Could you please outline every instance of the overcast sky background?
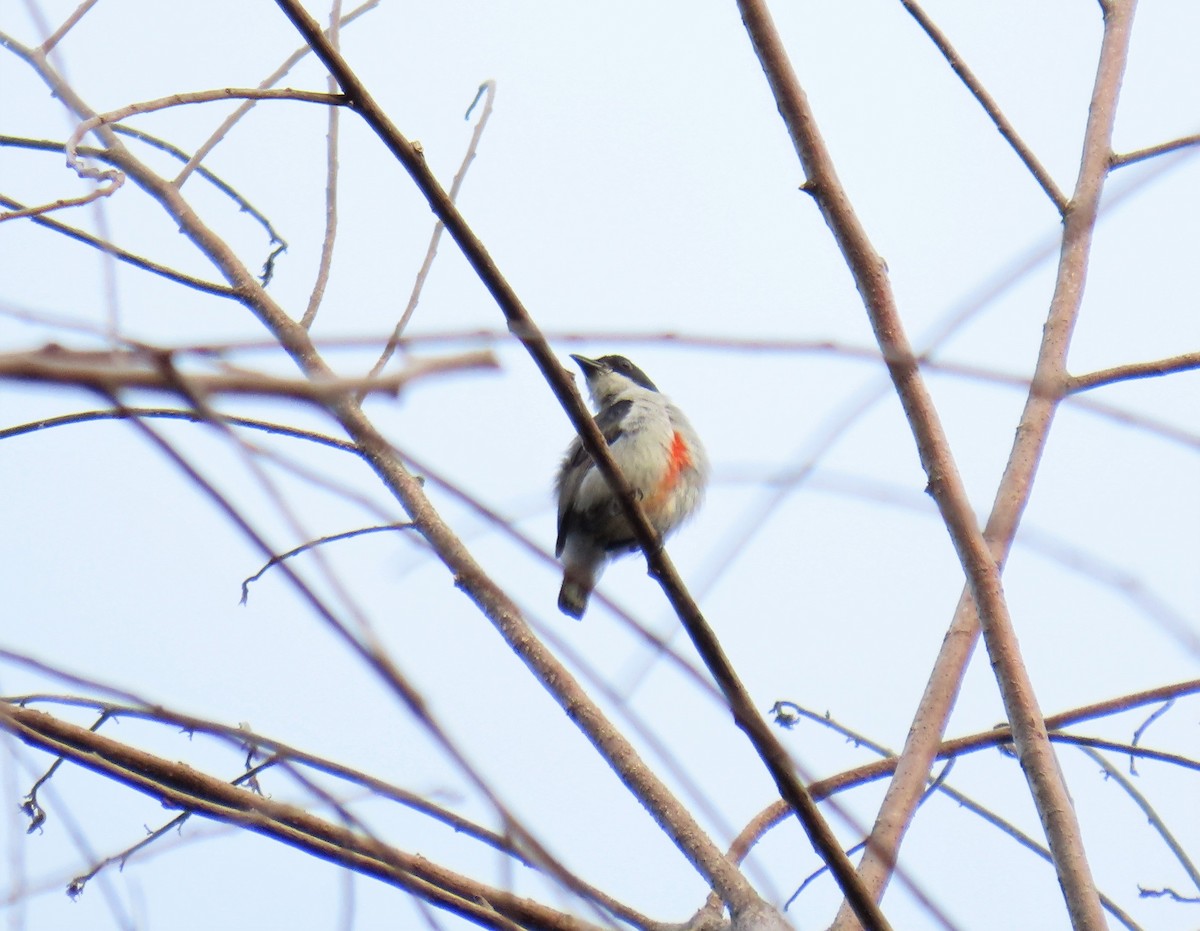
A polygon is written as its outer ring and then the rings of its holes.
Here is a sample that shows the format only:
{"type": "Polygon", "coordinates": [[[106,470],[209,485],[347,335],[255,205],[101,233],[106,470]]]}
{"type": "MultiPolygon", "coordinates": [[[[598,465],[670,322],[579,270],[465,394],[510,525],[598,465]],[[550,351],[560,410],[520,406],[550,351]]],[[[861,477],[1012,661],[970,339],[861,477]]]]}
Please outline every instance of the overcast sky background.
{"type": "MultiPolygon", "coordinates": [[[[538,322],[568,351],[627,353],[690,414],[716,466],[706,508],[669,549],[761,709],[791,699],[898,750],[961,590],[963,572],[928,498],[909,428],[878,363],[830,351],[734,351],[585,337],[597,333],[673,333],[873,346],[860,298],[815,206],[733,3],[385,3],[343,32],[346,58],[448,187],[473,129],[462,117],[482,80],[497,81],[495,110],[460,198],[460,208],[538,322]],[[816,470],[761,516],[773,478],[820,456],[816,470]],[[831,428],[869,397],[877,398],[830,442],[831,428]]],[[[381,686],[337,644],[278,574],[267,573],[240,608],[240,585],[264,560],[226,518],[129,425],[99,422],[9,439],[0,450],[0,548],[5,610],[0,645],[186,711],[262,732],[412,788],[494,826],[494,815],[381,686]]],[[[985,293],[993,294],[937,347],[937,358],[1021,377],[1031,372],[1053,284],[1058,222],[1053,207],[899,2],[776,2],[773,12],[851,199],[888,268],[909,334],[919,348],[985,293]]],[[[1163,618],[1200,626],[1197,372],[1104,388],[1088,396],[1133,418],[1132,424],[1067,405],[1057,420],[1004,584],[1029,669],[1046,713],[1197,676],[1197,653],[1163,618]]],[[[324,555],[439,719],[530,828],[576,873],[659,919],[682,921],[703,902],[705,886],[428,553],[399,533],[330,545],[324,555]]],[[[10,928],[339,928],[348,886],[337,870],[265,840],[198,822],[69,901],[65,882],[174,814],[69,765],[53,778],[46,829],[27,838],[17,804],[48,760],[4,740],[2,896],[28,888],[3,915],[10,928]]],[[[603,704],[645,722],[721,815],[703,820],[721,844],[776,796],[764,769],[723,709],[596,602],[580,624],[555,610],[558,573],[431,480],[430,495],[494,578],[624,700],[603,704]]],[[[1200,343],[1194,270],[1200,237],[1200,160],[1187,150],[1112,175],[1070,360],[1073,373],[1194,351],[1200,343]]],[[[500,371],[430,380],[367,409],[398,448],[507,517],[546,550],[554,541],[550,480],[571,427],[522,348],[499,344],[500,371]]],[[[274,3],[108,3],[99,3],[61,44],[55,59],[95,111],[183,91],[256,85],[301,43],[274,3]]],[[[265,333],[243,308],[120,266],[23,220],[0,224],[0,351],[101,340],[54,324],[65,317],[100,329],[115,306],[123,334],[160,345],[261,340],[265,333]]],[[[1064,190],[1073,187],[1102,24],[1095,2],[930,3],[927,7],[1064,190]]],[[[384,340],[405,304],[433,223],[428,207],[402,170],[353,114],[342,113],[340,229],[330,285],[314,331],[319,340],[384,340]]],[[[901,851],[906,871],[964,930],[1067,927],[1053,870],[951,801],[931,798],[901,851]]],[[[322,236],[326,112],[313,104],[264,102],[205,161],[267,216],[289,242],[269,291],[298,318],[312,286],[322,236]]],[[[380,514],[269,465],[303,533],[275,508],[237,450],[210,428],[160,422],[158,428],[283,551],[309,538],[404,515],[353,457],[257,435],[249,440],[351,487],[380,514]]],[[[1137,885],[1199,895],[1128,797],[1076,751],[1060,751],[1100,887],[1148,929],[1194,929],[1197,907],[1137,897],[1137,885]]],[[[1200,130],[1200,5],[1163,0],[1140,6],[1114,141],[1119,153],[1200,130]]],[[[928,379],[973,504],[986,515],[1013,438],[1025,391],[996,381],[931,371],[928,379]]],[[[449,832],[377,802],[356,809],[397,846],[556,904],[579,906],[449,832]]],[[[409,333],[503,329],[499,311],[447,237],[409,333]]],[[[157,206],[128,183],[103,209],[117,244],[205,278],[217,277],[157,206]]],[[[0,53],[0,133],[63,141],[74,125],[27,65],[0,53]]],[[[993,751],[960,760],[949,782],[1040,838],[1017,763],[993,751]]],[[[59,156],[0,147],[0,191],[31,205],[87,191],[59,156]]],[[[796,825],[775,829],[750,860],[751,877],[778,904],[819,864],[796,825]]],[[[1200,846],[1194,774],[1141,762],[1137,783],[1189,850],[1200,846]]],[[[232,779],[239,755],[214,743],[126,720],[103,731],[232,779]]],[[[678,624],[638,557],[612,567],[600,589],[649,627],[668,635],[678,624]]],[[[193,177],[183,191],[252,268],[267,256],[266,236],[245,213],[193,177]]],[[[781,735],[809,777],[829,775],[872,758],[817,724],[781,735]]],[[[88,394],[3,384],[0,428],[98,405],[88,394]]],[[[360,878],[352,882],[355,928],[424,926],[403,893],[360,878]]],[[[221,103],[161,112],[130,123],[192,151],[234,106],[221,103]]],[[[974,658],[949,733],[988,729],[1004,716],[983,652],[974,658]]],[[[1152,726],[1143,743],[1196,757],[1196,704],[1184,702],[1152,726]]],[[[57,26],[74,3],[0,4],[0,29],[29,45],[42,39],[30,8],[57,26]]],[[[823,928],[840,898],[824,877],[788,911],[798,928],[823,928]]],[[[288,403],[224,402],[221,409],[333,431],[327,417],[288,403]]],[[[895,883],[884,906],[896,928],[932,927],[920,904],[895,883]]],[[[0,693],[69,690],[14,664],[0,664],[0,693]]],[[[872,785],[839,800],[866,827],[884,788],[872,785]]],[[[365,372],[378,351],[335,348],[329,358],[346,374],[365,372]]],[[[1144,711],[1083,730],[1129,741],[1144,711]]],[[[306,59],[283,85],[324,90],[324,70],[306,59]]],[[[239,353],[237,364],[293,373],[281,354],[239,353]]],[[[263,780],[276,799],[301,797],[283,774],[263,780]]],[[[98,216],[87,207],[57,218],[93,230],[98,216]]],[[[317,565],[295,562],[325,592],[317,565]]],[[[421,346],[422,355],[476,344],[421,346]]]]}

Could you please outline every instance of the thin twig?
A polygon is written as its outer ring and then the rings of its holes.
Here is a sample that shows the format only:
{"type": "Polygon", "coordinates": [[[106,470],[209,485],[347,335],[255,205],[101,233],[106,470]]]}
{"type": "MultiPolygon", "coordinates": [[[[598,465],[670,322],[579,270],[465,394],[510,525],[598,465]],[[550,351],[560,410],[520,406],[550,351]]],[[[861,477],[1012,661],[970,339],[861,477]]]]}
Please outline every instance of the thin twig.
{"type": "Polygon", "coordinates": [[[386,525],[366,527],[325,536],[311,540],[281,554],[272,556],[256,573],[244,580],[241,585],[241,604],[247,604],[249,585],[258,580],[273,566],[315,547],[329,543],[375,533],[411,529],[415,526],[410,522],[403,522],[386,525]]]}
{"type": "MultiPolygon", "coordinates": [[[[418,304],[423,287],[436,256],[441,237],[445,227],[439,218],[435,224],[425,256],[416,277],[408,302],[381,355],[370,371],[370,375],[378,374],[386,365],[400,343],[404,332],[418,304]]],[[[477,122],[463,159],[454,177],[448,194],[450,201],[455,203],[468,170],[475,157],[484,130],[492,112],[496,86],[494,81],[483,82],[466,114],[467,119],[481,96],[485,96],[484,107],[477,122]]]]}
{"type": "MultiPolygon", "coordinates": [[[[1135,730],[1131,741],[1134,746],[1138,745],[1142,737],[1152,724],[1169,711],[1174,706],[1175,700],[1172,699],[1153,711],[1141,725],[1135,730]]],[[[1131,775],[1137,775],[1136,767],[1134,757],[1130,756],[1130,771],[1131,775]]]]}
{"type": "Polygon", "coordinates": [[[38,50],[43,56],[49,55],[70,29],[74,27],[99,0],[84,0],[79,5],[55,31],[41,45],[38,50]]]}
{"type": "Polygon", "coordinates": [[[904,7],[937,47],[952,69],[988,115],[997,129],[1018,156],[1057,209],[1060,215],[1066,212],[1068,201],[1048,172],[1014,128],[996,102],[949,41],[943,32],[914,0],[899,0],[904,7]]]}
{"type": "Polygon", "coordinates": [[[1122,167],[1188,147],[1200,145],[1200,134],[1195,134],[1124,154],[1114,154],[1111,159],[1111,166],[1115,168],[1122,167]]]}
{"type": "Polygon", "coordinates": [[[39,218],[50,212],[82,206],[86,205],[112,193],[121,185],[111,184],[107,186],[97,187],[87,194],[72,198],[62,198],[34,206],[16,208],[0,213],[0,222],[25,218],[39,218]]]}
{"type": "MultiPolygon", "coordinates": [[[[338,218],[337,206],[339,167],[338,154],[340,109],[332,106],[328,112],[328,123],[326,141],[326,171],[325,226],[316,276],[307,306],[301,318],[301,325],[306,329],[310,329],[318,312],[329,280],[337,232],[338,218]]],[[[326,33],[333,48],[340,48],[341,0],[333,0],[330,16],[330,26],[326,33]]],[[[328,91],[332,94],[338,91],[336,79],[330,74],[327,78],[328,91]]]]}
{"type": "MultiPolygon", "coordinates": [[[[199,291],[226,298],[234,296],[232,291],[228,286],[199,279],[130,252],[81,230],[44,216],[31,216],[33,222],[53,231],[98,249],[118,260],[199,291]]],[[[0,203],[7,207],[21,209],[23,204],[0,194],[0,203]]]]}
{"type": "Polygon", "coordinates": [[[127,105],[115,110],[92,115],[81,121],[68,139],[65,148],[67,165],[82,177],[100,180],[109,180],[117,184],[121,173],[113,169],[99,170],[84,165],[78,157],[77,150],[83,137],[101,127],[117,123],[132,116],[145,114],[173,107],[239,99],[262,100],[283,100],[314,103],[330,106],[344,106],[348,101],[340,95],[292,89],[221,88],[177,94],[127,105]]]}
{"type": "MultiPolygon", "coordinates": [[[[266,260],[262,277],[264,285],[269,282],[274,261],[287,247],[287,243],[266,216],[229,184],[209,169],[201,166],[196,169],[201,176],[234,202],[240,212],[247,214],[264,228],[271,244],[275,247],[266,260]]],[[[153,135],[128,126],[116,125],[110,128],[113,132],[135,139],[186,163],[189,157],[183,150],[153,135]]],[[[36,150],[65,152],[65,143],[4,135],[0,135],[0,146],[11,146],[36,150]]],[[[111,162],[113,157],[107,149],[79,146],[76,151],[88,158],[111,162]]]]}
{"type": "Polygon", "coordinates": [[[1081,751],[1103,769],[1106,776],[1117,783],[1129,796],[1139,808],[1149,823],[1158,833],[1168,848],[1188,875],[1196,889],[1200,891],[1200,872],[1187,853],[1155,809],[1130,779],[1123,774],[1118,767],[1114,766],[1099,752],[1091,747],[1082,746],[1081,751]]]}
{"type": "MultiPolygon", "coordinates": [[[[172,182],[175,186],[181,188],[193,171],[204,171],[200,164],[207,156],[228,134],[233,127],[257,104],[257,100],[246,100],[234,110],[196,150],[172,182]]],[[[311,48],[305,44],[292,53],[279,67],[260,83],[259,88],[264,89],[272,87],[286,76],[294,66],[311,53],[311,48]]],[[[378,6],[381,0],[367,0],[340,19],[339,26],[346,26],[378,6]]]]}
{"type": "Polygon", "coordinates": [[[1161,376],[1200,368],[1200,351],[1187,353],[1164,359],[1140,363],[1131,363],[1068,378],[1064,390],[1072,394],[1124,381],[1161,376]]]}

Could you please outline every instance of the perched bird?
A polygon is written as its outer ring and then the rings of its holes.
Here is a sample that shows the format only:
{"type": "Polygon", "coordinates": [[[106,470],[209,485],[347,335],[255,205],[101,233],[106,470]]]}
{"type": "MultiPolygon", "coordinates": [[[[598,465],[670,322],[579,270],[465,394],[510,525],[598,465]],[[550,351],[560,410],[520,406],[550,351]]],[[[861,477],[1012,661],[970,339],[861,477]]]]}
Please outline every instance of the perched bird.
{"type": "MultiPolygon", "coordinates": [[[[617,463],[660,537],[665,537],[699,506],[710,469],[698,436],[684,415],[637,366],[621,355],[609,355],[595,359],[571,355],[582,370],[597,413],[594,418],[617,463]]],[[[558,500],[558,532],[555,552],[565,566],[558,604],[563,613],[580,619],[606,560],[638,548],[632,529],[611,489],[576,436],[567,449],[555,483],[558,500]]]]}

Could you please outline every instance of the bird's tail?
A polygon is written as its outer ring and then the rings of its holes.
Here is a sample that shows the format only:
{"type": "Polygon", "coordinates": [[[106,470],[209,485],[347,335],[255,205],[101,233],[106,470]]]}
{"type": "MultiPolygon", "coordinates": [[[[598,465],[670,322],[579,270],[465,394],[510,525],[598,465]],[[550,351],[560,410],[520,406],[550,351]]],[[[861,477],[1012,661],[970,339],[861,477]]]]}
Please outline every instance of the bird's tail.
{"type": "Polygon", "coordinates": [[[558,606],[562,612],[577,619],[581,619],[586,609],[589,598],[595,584],[594,574],[576,567],[570,567],[565,571],[558,599],[558,606]]]}

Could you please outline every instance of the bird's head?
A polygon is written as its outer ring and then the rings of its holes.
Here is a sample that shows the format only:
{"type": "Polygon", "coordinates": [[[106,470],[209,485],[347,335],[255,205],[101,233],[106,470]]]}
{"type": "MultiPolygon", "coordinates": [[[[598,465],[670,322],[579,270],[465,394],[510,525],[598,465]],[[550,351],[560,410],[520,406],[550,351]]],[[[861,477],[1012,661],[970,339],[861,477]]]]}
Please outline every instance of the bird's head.
{"type": "Polygon", "coordinates": [[[657,388],[645,373],[624,356],[616,355],[608,355],[593,359],[572,353],[571,358],[579,365],[585,377],[590,395],[597,406],[603,408],[634,386],[647,390],[657,392],[657,388]]]}

